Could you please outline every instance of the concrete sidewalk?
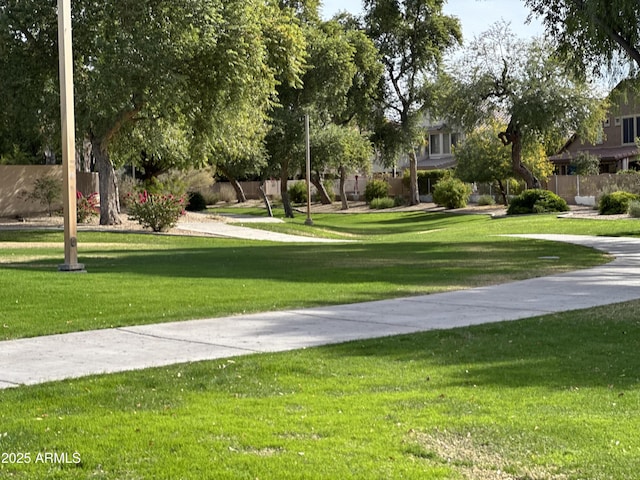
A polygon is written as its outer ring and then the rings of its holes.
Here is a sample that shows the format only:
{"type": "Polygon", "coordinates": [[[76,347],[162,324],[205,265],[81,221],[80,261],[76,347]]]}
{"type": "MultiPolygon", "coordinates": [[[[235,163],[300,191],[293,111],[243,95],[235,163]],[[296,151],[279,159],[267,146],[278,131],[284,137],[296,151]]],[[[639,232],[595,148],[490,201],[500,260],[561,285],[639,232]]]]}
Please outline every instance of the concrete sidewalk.
{"type": "MultiPolygon", "coordinates": [[[[204,233],[209,235],[228,238],[232,238],[290,243],[341,243],[352,242],[349,240],[340,240],[317,237],[309,237],[262,230],[235,225],[231,223],[217,222],[179,222],[176,228],[182,230],[204,233]]],[[[259,220],[250,220],[249,223],[278,223],[276,222],[264,222],[264,217],[258,217],[259,220]]],[[[237,216],[235,220],[240,221],[237,216]]]]}
{"type": "Polygon", "coordinates": [[[110,329],[0,342],[0,389],[101,373],[117,372],[184,362],[207,360],[259,352],[275,352],[353,340],[519,319],[556,312],[598,306],[640,298],[640,239],[600,237],[549,235],[525,235],[530,238],[569,242],[599,249],[610,253],[617,258],[609,264],[585,270],[494,286],[454,292],[366,303],[266,313],[241,316],[110,329]]]}

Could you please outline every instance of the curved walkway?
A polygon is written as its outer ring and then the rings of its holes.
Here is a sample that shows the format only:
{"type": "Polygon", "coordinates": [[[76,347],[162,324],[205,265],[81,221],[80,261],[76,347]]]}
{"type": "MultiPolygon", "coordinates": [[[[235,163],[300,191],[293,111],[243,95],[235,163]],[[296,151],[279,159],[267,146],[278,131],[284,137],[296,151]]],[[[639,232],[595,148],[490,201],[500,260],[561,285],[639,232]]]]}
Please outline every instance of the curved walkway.
{"type": "Polygon", "coordinates": [[[341,240],[301,236],[255,229],[222,222],[196,222],[192,223],[186,222],[179,222],[176,229],[204,233],[214,236],[243,239],[252,240],[258,240],[289,243],[340,243],[351,242],[351,240],[341,240]]]}
{"type": "Polygon", "coordinates": [[[90,331],[0,342],[0,389],[88,375],[124,371],[185,362],[207,360],[241,355],[249,353],[282,351],[345,341],[519,319],[557,312],[621,302],[640,298],[640,239],[603,237],[548,235],[520,235],[530,238],[569,242],[599,249],[610,253],[616,257],[614,261],[594,268],[500,285],[438,294],[355,304],[264,313],[250,315],[90,331]]]}

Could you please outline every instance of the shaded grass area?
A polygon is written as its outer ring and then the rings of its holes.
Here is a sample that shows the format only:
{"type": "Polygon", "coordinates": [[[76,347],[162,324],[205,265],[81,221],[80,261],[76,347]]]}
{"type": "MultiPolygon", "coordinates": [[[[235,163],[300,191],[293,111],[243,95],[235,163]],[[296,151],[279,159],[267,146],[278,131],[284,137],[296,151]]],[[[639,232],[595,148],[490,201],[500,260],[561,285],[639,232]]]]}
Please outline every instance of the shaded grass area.
{"type": "MultiPolygon", "coordinates": [[[[323,236],[325,231],[338,232],[343,235],[352,236],[365,235],[393,241],[397,236],[435,234],[438,229],[460,229],[471,228],[470,235],[493,235],[522,233],[544,233],[640,237],[640,220],[631,218],[614,220],[598,219],[558,218],[557,214],[547,214],[501,217],[494,218],[484,215],[465,215],[450,213],[396,212],[390,213],[345,214],[317,214],[313,216],[314,225],[310,227],[304,224],[305,216],[297,216],[293,219],[288,219],[284,224],[263,224],[259,223],[246,225],[266,230],[315,236],[323,236]]],[[[247,215],[261,215],[260,209],[253,208],[245,210],[247,215]]],[[[235,208],[238,213],[244,209],[235,208]]]]}
{"type": "Polygon", "coordinates": [[[78,452],[80,464],[0,464],[2,478],[110,479],[117,478],[194,479],[245,478],[516,479],[634,479],[640,467],[639,389],[640,301],[627,303],[506,323],[361,341],[305,350],[189,364],[1,391],[0,451],[11,452],[78,452]]]}
{"type": "MultiPolygon", "coordinates": [[[[62,232],[0,231],[0,267],[4,287],[0,291],[0,338],[5,339],[100,328],[333,304],[358,302],[473,287],[538,276],[595,265],[607,260],[596,251],[570,245],[495,236],[498,224],[486,217],[411,213],[400,214],[325,215],[316,220],[317,228],[352,236],[356,243],[313,245],[242,241],[228,239],[112,233],[80,232],[79,261],[87,265],[88,275],[59,274],[55,268],[62,258],[62,232]],[[2,248],[3,242],[19,242],[10,248],[2,248]],[[558,261],[539,258],[558,255],[558,261]]],[[[534,219],[521,219],[503,228],[504,234],[530,229],[534,219]]]]}

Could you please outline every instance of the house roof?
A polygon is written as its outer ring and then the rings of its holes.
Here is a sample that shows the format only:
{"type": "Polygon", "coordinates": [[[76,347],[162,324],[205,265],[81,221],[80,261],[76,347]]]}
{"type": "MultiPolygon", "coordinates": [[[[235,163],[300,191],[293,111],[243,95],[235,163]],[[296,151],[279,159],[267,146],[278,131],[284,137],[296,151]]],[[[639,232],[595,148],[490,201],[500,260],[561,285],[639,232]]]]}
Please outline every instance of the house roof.
{"type": "Polygon", "coordinates": [[[586,146],[578,152],[572,153],[572,152],[565,151],[559,154],[549,157],[550,162],[559,163],[568,162],[572,160],[577,153],[585,152],[598,157],[603,161],[612,160],[618,161],[622,159],[636,157],[640,155],[640,148],[635,145],[625,145],[627,146],[610,147],[586,146]]]}
{"type": "Polygon", "coordinates": [[[455,156],[451,155],[435,158],[423,158],[418,160],[417,168],[420,170],[426,170],[453,168],[456,164],[455,156]]]}

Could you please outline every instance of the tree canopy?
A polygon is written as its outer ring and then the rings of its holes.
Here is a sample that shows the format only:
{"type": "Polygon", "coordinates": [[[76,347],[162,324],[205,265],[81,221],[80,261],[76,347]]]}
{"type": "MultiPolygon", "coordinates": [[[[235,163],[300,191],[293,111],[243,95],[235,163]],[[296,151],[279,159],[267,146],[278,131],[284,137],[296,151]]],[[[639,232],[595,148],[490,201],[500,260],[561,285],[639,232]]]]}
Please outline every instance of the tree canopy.
{"type": "MultiPolygon", "coordinates": [[[[298,82],[304,66],[304,38],[291,9],[282,7],[276,0],[146,0],[107,2],[76,0],[73,4],[73,22],[76,119],[80,138],[87,136],[91,139],[100,177],[101,223],[118,223],[117,185],[114,173],[114,159],[110,155],[117,142],[124,142],[116,149],[122,154],[126,147],[144,148],[149,155],[166,156],[179,129],[178,138],[188,143],[188,156],[182,153],[182,145],[172,153],[175,160],[204,161],[213,155],[238,154],[252,150],[264,138],[267,111],[274,105],[277,84],[298,82]]],[[[0,116],[0,125],[7,125],[6,115],[26,109],[37,128],[55,126],[59,110],[56,68],[57,56],[55,2],[24,2],[10,0],[0,12],[0,62],[3,67],[19,65],[22,60],[35,67],[33,75],[20,69],[3,70],[3,87],[7,85],[9,107],[0,116]]]]}
{"type": "Polygon", "coordinates": [[[573,74],[553,53],[552,46],[541,39],[526,41],[516,38],[506,23],[497,23],[487,32],[474,40],[465,55],[449,72],[451,87],[446,98],[446,110],[455,123],[470,131],[489,119],[503,119],[507,127],[498,135],[504,146],[510,147],[513,172],[525,180],[529,188],[539,186],[539,180],[523,157],[523,151],[537,152],[536,156],[543,156],[545,148],[549,152],[555,151],[574,133],[585,139],[594,139],[602,127],[606,103],[600,99],[592,86],[573,74]]]}
{"type": "Polygon", "coordinates": [[[640,67],[640,3],[635,0],[525,0],[525,4],[531,9],[533,14],[542,18],[547,34],[558,42],[559,50],[577,71],[582,72],[587,69],[600,73],[603,64],[610,69],[630,59],[640,67]]]}
{"type": "Polygon", "coordinates": [[[420,114],[434,105],[433,83],[439,71],[445,52],[461,42],[462,35],[458,19],[443,14],[442,9],[445,0],[364,0],[365,22],[368,34],[374,41],[380,52],[385,69],[385,81],[381,98],[385,115],[392,121],[391,125],[397,125],[395,136],[399,138],[409,156],[411,177],[410,186],[410,201],[411,205],[419,203],[419,196],[417,184],[417,161],[413,146],[420,114]]]}
{"type": "MultiPolygon", "coordinates": [[[[286,216],[294,216],[288,197],[287,181],[291,175],[302,169],[304,158],[304,139],[303,116],[309,113],[312,133],[316,139],[324,135],[315,133],[332,125],[347,129],[354,128],[354,124],[363,123],[369,118],[377,93],[377,88],[382,71],[375,47],[358,26],[358,22],[344,16],[337,20],[323,21],[307,21],[303,25],[307,42],[307,66],[303,76],[301,87],[284,85],[278,87],[279,106],[273,110],[271,117],[271,127],[266,144],[272,170],[280,174],[282,197],[286,216]]],[[[336,159],[320,158],[315,166],[318,172],[338,163],[336,159]]],[[[349,133],[332,135],[335,140],[342,141],[351,138],[349,133]]],[[[333,129],[329,134],[337,133],[333,129]]]]}

